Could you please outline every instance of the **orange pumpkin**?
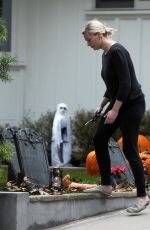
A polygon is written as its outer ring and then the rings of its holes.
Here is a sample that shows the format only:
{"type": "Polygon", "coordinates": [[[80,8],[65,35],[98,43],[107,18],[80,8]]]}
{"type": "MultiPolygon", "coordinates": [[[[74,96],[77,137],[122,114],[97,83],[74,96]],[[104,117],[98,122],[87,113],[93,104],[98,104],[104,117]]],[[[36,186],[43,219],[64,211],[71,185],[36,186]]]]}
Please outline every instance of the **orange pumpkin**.
{"type": "Polygon", "coordinates": [[[150,180],[150,152],[145,151],[140,153],[139,154],[141,159],[144,166],[146,167],[148,175],[148,179],[150,180]]]}
{"type": "Polygon", "coordinates": [[[88,174],[91,175],[99,176],[100,175],[98,163],[97,163],[95,151],[91,151],[90,154],[89,152],[86,158],[86,169],[88,174]]]}
{"type": "MultiPolygon", "coordinates": [[[[146,151],[150,151],[150,140],[146,137],[142,135],[139,135],[138,138],[138,149],[139,153],[146,151]]],[[[123,149],[123,145],[122,136],[118,141],[118,143],[121,149],[123,149]]]]}
{"type": "Polygon", "coordinates": [[[118,143],[121,149],[123,150],[123,140],[121,136],[118,141],[118,143]]]}
{"type": "Polygon", "coordinates": [[[146,167],[148,176],[148,180],[150,180],[150,158],[146,160],[146,167]]]}

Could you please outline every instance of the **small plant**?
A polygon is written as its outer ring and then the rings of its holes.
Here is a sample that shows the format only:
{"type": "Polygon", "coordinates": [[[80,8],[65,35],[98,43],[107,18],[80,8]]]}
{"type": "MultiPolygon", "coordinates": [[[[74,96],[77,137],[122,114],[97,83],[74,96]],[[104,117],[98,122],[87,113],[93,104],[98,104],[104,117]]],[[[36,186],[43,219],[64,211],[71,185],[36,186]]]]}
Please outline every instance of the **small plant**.
{"type": "Polygon", "coordinates": [[[12,78],[10,74],[9,75],[10,65],[15,63],[16,61],[17,60],[13,57],[12,57],[7,53],[3,53],[0,58],[0,77],[1,81],[5,82],[13,80],[12,79],[12,78]]]}
{"type": "Polygon", "coordinates": [[[3,43],[7,41],[7,29],[3,19],[1,17],[0,20],[0,43],[3,43]]]}
{"type": "Polygon", "coordinates": [[[13,156],[12,148],[12,144],[10,143],[6,143],[2,141],[0,141],[0,162],[3,162],[1,163],[6,162],[12,161],[11,160],[13,156]]]}
{"type": "Polygon", "coordinates": [[[111,174],[113,177],[117,185],[118,184],[119,184],[127,180],[126,173],[126,168],[127,167],[123,166],[116,165],[112,167],[111,170],[111,174]]]}

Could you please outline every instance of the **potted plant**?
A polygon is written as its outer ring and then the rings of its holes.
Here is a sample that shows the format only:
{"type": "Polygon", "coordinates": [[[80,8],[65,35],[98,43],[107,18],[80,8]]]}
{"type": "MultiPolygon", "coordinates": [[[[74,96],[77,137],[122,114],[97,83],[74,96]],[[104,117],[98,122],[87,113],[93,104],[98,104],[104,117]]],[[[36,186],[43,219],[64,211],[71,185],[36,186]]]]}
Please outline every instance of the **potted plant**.
{"type": "Polygon", "coordinates": [[[0,186],[1,186],[7,183],[8,177],[8,163],[12,160],[13,156],[13,150],[12,145],[11,143],[7,143],[3,141],[0,141],[0,186]]]}

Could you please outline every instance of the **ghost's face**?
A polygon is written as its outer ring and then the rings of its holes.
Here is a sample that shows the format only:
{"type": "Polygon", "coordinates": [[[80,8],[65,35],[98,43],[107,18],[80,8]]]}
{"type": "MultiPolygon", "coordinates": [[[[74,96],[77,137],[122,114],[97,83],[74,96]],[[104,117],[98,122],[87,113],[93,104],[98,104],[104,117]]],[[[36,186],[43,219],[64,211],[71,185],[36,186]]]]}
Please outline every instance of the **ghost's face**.
{"type": "Polygon", "coordinates": [[[62,115],[63,115],[67,114],[68,110],[67,105],[62,103],[60,104],[59,104],[57,108],[57,112],[62,115]]]}

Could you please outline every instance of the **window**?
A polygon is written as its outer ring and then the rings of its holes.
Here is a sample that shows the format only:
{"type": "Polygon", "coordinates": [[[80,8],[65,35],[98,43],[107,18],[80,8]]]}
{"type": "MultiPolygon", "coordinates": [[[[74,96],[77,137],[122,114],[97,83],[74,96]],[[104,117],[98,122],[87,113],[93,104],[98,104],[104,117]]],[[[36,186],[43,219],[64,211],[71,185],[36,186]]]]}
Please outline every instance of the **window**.
{"type": "Polygon", "coordinates": [[[96,8],[133,8],[134,6],[134,0],[96,0],[96,8]]]}
{"type": "Polygon", "coordinates": [[[2,17],[2,0],[0,0],[0,17],[2,17]]]}
{"type": "Polygon", "coordinates": [[[7,28],[8,34],[7,42],[6,42],[1,45],[0,46],[0,51],[10,51],[11,49],[11,0],[0,0],[0,17],[2,17],[5,22],[7,28]]]}

